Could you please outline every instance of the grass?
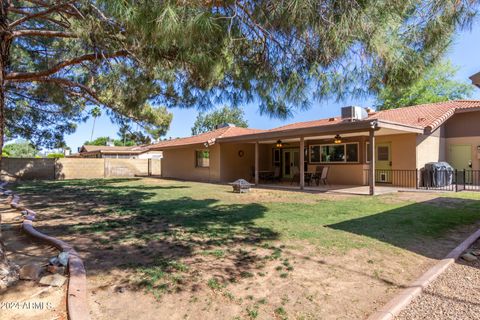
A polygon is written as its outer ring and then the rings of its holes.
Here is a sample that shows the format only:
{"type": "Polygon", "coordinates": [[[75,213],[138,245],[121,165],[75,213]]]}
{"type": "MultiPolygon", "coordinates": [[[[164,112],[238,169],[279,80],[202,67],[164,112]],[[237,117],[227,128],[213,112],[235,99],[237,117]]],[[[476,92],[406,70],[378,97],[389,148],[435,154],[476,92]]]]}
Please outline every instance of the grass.
{"type": "MultiPolygon", "coordinates": [[[[250,283],[273,274],[267,270],[275,270],[275,281],[289,281],[297,270],[293,265],[299,263],[287,253],[299,250],[306,242],[321,253],[341,255],[351,250],[366,248],[380,252],[407,250],[423,256],[434,257],[432,249],[440,239],[456,229],[477,223],[480,219],[480,193],[453,193],[439,194],[424,201],[418,201],[397,195],[389,195],[370,197],[352,196],[338,197],[270,190],[254,191],[250,194],[233,194],[228,186],[147,179],[101,179],[45,182],[26,182],[13,187],[36,209],[51,207],[52,203],[60,208],[55,217],[79,217],[76,224],[66,224],[55,230],[61,234],[75,233],[96,239],[100,249],[122,256],[125,248],[137,250],[144,259],[123,266],[136,271],[141,285],[157,297],[179,289],[195,271],[196,266],[183,262],[184,258],[201,258],[207,261],[233,261],[240,272],[220,280],[213,274],[199,281],[211,290],[222,292],[225,300],[238,300],[224,287],[241,281],[250,283]],[[165,245],[159,249],[149,249],[151,243],[165,245]],[[96,218],[90,221],[84,216],[96,218]]],[[[382,278],[382,271],[372,269],[376,262],[369,257],[365,257],[365,263],[371,267],[375,277],[382,278]]],[[[258,317],[258,305],[244,310],[251,319],[258,317]]],[[[277,318],[286,319],[287,314],[283,306],[273,310],[277,318]]]]}

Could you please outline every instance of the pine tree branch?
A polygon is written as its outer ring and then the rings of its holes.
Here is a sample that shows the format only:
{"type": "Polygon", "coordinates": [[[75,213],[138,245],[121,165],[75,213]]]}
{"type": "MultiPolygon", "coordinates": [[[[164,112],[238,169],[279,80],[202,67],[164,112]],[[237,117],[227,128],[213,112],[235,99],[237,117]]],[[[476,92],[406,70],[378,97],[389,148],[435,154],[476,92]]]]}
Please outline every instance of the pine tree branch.
{"type": "Polygon", "coordinates": [[[52,6],[45,10],[38,12],[29,14],[23,17],[16,20],[9,24],[9,28],[13,28],[29,20],[47,15],[73,3],[74,1],[75,0],[71,0],[64,3],[62,3],[52,6]]]}
{"type": "Polygon", "coordinates": [[[13,38],[17,37],[30,36],[55,37],[70,38],[79,38],[76,34],[68,32],[61,31],[41,30],[34,30],[26,29],[24,30],[16,30],[12,32],[11,37],[13,38]]]}
{"type": "MultiPolygon", "coordinates": [[[[69,22],[59,20],[49,17],[42,16],[37,18],[39,19],[47,21],[48,21],[57,25],[64,28],[68,28],[71,26],[69,22]]],[[[11,7],[13,8],[9,8],[9,12],[10,11],[14,13],[25,15],[28,15],[32,13],[19,8],[11,7]]]]}
{"type": "Polygon", "coordinates": [[[41,71],[33,72],[15,72],[6,74],[5,80],[10,81],[37,81],[42,78],[50,76],[60,71],[64,68],[70,66],[76,65],[88,61],[93,61],[107,59],[118,57],[125,57],[129,55],[129,52],[126,50],[120,50],[109,54],[88,54],[73,58],[59,63],[53,67],[49,69],[41,71]]]}
{"type": "Polygon", "coordinates": [[[51,37],[72,38],[79,38],[76,34],[68,32],[61,31],[43,30],[36,30],[26,29],[24,30],[17,30],[12,32],[11,37],[13,38],[18,37],[35,36],[48,37],[53,38],[51,37]]]}

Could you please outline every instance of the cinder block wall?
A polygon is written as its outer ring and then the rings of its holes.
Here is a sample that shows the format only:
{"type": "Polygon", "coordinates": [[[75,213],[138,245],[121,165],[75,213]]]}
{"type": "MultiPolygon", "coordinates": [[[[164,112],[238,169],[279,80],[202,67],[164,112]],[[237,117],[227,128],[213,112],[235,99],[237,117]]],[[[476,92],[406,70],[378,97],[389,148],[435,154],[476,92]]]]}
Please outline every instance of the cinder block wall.
{"type": "Polygon", "coordinates": [[[55,167],[55,159],[41,158],[1,158],[1,171],[0,173],[2,180],[9,181],[15,180],[19,178],[26,180],[42,179],[43,180],[50,180],[54,179],[55,173],[54,171],[55,167]]]}
{"type": "Polygon", "coordinates": [[[31,158],[1,158],[1,179],[6,181],[23,180],[54,180],[73,179],[92,179],[114,177],[132,177],[142,175],[161,175],[161,160],[157,159],[117,159],[63,158],[59,159],[31,158]]]}
{"type": "Polygon", "coordinates": [[[63,180],[64,179],[90,179],[101,178],[105,177],[104,166],[104,159],[84,158],[61,158],[56,160],[56,175],[55,179],[63,180]]]}

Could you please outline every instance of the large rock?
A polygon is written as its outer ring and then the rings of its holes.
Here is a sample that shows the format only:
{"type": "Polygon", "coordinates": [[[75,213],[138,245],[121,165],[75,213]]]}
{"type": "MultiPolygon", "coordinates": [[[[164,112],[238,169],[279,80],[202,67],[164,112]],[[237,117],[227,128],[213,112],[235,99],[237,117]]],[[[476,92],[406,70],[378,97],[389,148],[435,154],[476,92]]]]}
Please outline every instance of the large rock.
{"type": "Polygon", "coordinates": [[[38,280],[42,271],[42,267],[40,265],[33,263],[32,263],[22,266],[19,272],[19,278],[22,280],[34,280],[34,281],[38,280]]]}
{"type": "Polygon", "coordinates": [[[0,262],[0,289],[3,289],[8,287],[12,285],[19,280],[19,275],[18,266],[10,262],[0,262]]]}
{"type": "Polygon", "coordinates": [[[466,253],[462,255],[461,258],[466,261],[471,262],[479,259],[474,255],[470,253],[466,253]]]}
{"type": "Polygon", "coordinates": [[[59,287],[63,286],[66,281],[67,278],[66,277],[59,274],[52,274],[42,277],[39,282],[39,283],[43,285],[50,286],[59,287]]]}

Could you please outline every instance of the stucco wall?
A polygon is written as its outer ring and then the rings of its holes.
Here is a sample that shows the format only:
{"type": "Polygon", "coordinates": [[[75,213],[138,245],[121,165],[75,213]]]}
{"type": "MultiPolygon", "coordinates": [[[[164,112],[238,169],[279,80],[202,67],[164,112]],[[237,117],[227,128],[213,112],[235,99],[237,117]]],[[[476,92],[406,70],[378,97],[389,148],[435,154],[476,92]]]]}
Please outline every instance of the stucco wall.
{"type": "MultiPolygon", "coordinates": [[[[480,170],[480,154],[477,150],[477,146],[480,146],[480,134],[479,136],[473,137],[463,137],[447,138],[446,141],[446,150],[448,150],[449,146],[452,145],[470,145],[472,154],[471,153],[472,166],[472,170],[480,170]]],[[[450,160],[448,157],[448,152],[446,161],[448,162],[450,160]]]]}
{"type": "Polygon", "coordinates": [[[380,136],[376,137],[376,143],[391,143],[391,152],[392,164],[391,169],[396,170],[416,170],[416,142],[417,134],[398,134],[396,135],[390,135],[380,136]]]}
{"type": "Polygon", "coordinates": [[[445,128],[446,127],[442,126],[428,135],[418,135],[416,139],[417,146],[416,163],[417,161],[416,167],[420,169],[424,167],[426,163],[442,161],[446,161],[446,155],[445,132],[445,128]]]}
{"type": "Polygon", "coordinates": [[[198,167],[195,166],[195,150],[203,150],[207,149],[201,144],[200,144],[182,148],[176,148],[163,150],[162,169],[162,177],[195,181],[216,182],[220,182],[220,145],[216,144],[207,148],[210,152],[210,167],[206,168],[198,167]]]}
{"type": "Polygon", "coordinates": [[[244,144],[221,144],[221,182],[231,182],[241,178],[247,180],[251,180],[251,169],[255,164],[255,144],[242,143],[244,144]],[[243,152],[243,156],[238,155],[241,150],[243,152]]]}
{"type": "Polygon", "coordinates": [[[477,146],[480,146],[480,111],[476,111],[474,112],[463,112],[456,114],[452,117],[444,124],[445,130],[445,144],[446,160],[448,163],[449,159],[448,150],[450,145],[470,145],[472,150],[471,158],[472,160],[472,170],[480,170],[480,163],[479,154],[477,150],[477,146]]]}
{"type": "Polygon", "coordinates": [[[456,114],[446,121],[445,125],[445,138],[471,137],[476,137],[480,136],[480,111],[476,111],[474,112],[462,112],[456,114]]]}

